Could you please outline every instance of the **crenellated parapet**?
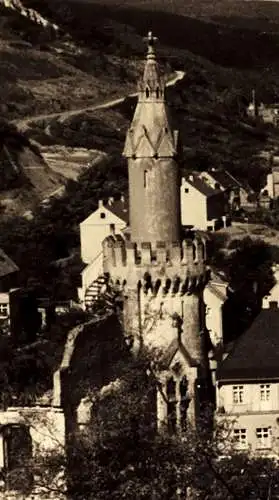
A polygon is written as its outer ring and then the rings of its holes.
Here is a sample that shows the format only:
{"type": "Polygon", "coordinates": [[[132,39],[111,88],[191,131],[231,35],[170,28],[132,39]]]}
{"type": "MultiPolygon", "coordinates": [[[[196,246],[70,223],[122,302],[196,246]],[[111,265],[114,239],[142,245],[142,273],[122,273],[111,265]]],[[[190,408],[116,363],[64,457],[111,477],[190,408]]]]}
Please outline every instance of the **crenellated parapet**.
{"type": "Polygon", "coordinates": [[[192,293],[196,288],[204,286],[207,280],[206,251],[206,243],[202,238],[186,239],[181,242],[174,242],[169,244],[164,242],[158,242],[154,247],[148,241],[138,244],[125,240],[121,235],[111,235],[104,240],[103,244],[104,266],[104,272],[108,273],[111,282],[120,285],[124,283],[128,288],[135,288],[138,286],[142,286],[145,292],[157,293],[159,289],[165,293],[176,294],[192,293]]]}

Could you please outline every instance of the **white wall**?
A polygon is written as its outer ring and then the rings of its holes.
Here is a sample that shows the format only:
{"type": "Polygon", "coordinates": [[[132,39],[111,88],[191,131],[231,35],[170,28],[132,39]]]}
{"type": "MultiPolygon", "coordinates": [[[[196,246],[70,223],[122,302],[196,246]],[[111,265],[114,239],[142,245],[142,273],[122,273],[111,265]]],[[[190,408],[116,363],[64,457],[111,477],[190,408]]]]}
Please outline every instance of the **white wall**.
{"type": "Polygon", "coordinates": [[[260,401],[260,386],[261,382],[258,383],[244,384],[239,383],[223,385],[219,387],[216,385],[217,404],[216,419],[217,422],[225,419],[227,422],[231,421],[231,438],[233,438],[233,429],[246,429],[247,447],[261,455],[265,454],[278,456],[279,450],[279,427],[278,423],[279,419],[279,383],[270,383],[270,401],[260,401]],[[269,443],[269,447],[262,447],[256,434],[256,428],[268,428],[270,436],[269,443]],[[233,385],[244,385],[244,396],[243,403],[239,404],[233,403],[233,385]],[[225,413],[217,411],[224,407],[225,413]]]}
{"type": "Polygon", "coordinates": [[[260,387],[261,383],[269,384],[269,382],[249,383],[237,383],[224,384],[218,388],[218,407],[224,407],[226,413],[232,414],[236,414],[250,412],[262,412],[279,410],[279,383],[270,383],[270,397],[269,401],[260,401],[260,387]],[[233,402],[233,386],[237,386],[239,385],[244,385],[244,390],[243,403],[237,404],[233,402]]]}
{"type": "MultiPolygon", "coordinates": [[[[222,317],[223,309],[223,305],[225,301],[218,297],[211,288],[207,286],[204,291],[204,301],[206,305],[206,326],[209,331],[210,338],[213,345],[215,346],[223,341],[223,315],[222,317]]],[[[227,286],[227,284],[222,285],[212,284],[211,283],[212,287],[220,288],[223,293],[225,293],[227,286]]]]}
{"type": "Polygon", "coordinates": [[[205,230],[207,229],[207,212],[206,197],[196,189],[189,183],[184,179],[181,186],[180,190],[181,196],[181,222],[183,226],[193,226],[198,229],[205,230]],[[189,189],[186,194],[185,189],[189,189]]]}
{"type": "Polygon", "coordinates": [[[80,225],[81,256],[83,262],[87,264],[91,263],[98,255],[102,250],[102,242],[111,232],[110,224],[114,224],[116,234],[118,234],[126,227],[126,223],[112,213],[104,207],[99,208],[84,221],[80,225]],[[101,218],[101,213],[105,213],[105,218],[101,218]]]}

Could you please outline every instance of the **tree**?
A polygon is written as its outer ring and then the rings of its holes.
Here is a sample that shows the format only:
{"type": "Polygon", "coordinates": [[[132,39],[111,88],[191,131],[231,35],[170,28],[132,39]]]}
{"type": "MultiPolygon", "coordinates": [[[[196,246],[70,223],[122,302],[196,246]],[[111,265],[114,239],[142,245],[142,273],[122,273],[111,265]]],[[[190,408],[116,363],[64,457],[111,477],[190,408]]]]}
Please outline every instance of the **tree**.
{"type": "Polygon", "coordinates": [[[212,436],[208,431],[208,416],[204,416],[197,431],[189,427],[181,434],[172,436],[163,431],[158,434],[156,430],[154,409],[151,404],[157,379],[149,373],[150,360],[149,356],[143,355],[136,360],[132,360],[122,368],[122,377],[104,391],[92,393],[93,415],[93,425],[85,434],[81,432],[72,443],[71,456],[71,466],[69,480],[71,498],[78,500],[85,498],[89,500],[121,499],[160,500],[184,499],[188,489],[187,498],[209,500],[227,499],[234,500],[258,498],[267,500],[271,478],[274,488],[279,479],[275,463],[271,459],[256,458],[249,454],[235,452],[230,437],[231,423],[225,421],[216,425],[212,436]]]}

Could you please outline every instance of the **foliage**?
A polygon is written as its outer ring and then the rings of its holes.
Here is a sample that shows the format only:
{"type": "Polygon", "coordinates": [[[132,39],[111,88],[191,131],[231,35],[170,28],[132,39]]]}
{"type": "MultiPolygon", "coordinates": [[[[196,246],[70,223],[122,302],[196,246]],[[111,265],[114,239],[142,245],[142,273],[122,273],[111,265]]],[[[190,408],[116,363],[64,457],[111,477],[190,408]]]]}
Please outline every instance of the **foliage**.
{"type": "Polygon", "coordinates": [[[0,405],[5,408],[9,405],[23,406],[33,404],[37,398],[41,396],[52,388],[53,380],[52,381],[53,374],[61,361],[65,343],[69,331],[76,326],[84,323],[89,318],[88,314],[80,310],[73,309],[59,318],[49,329],[45,330],[38,334],[34,342],[23,345],[18,345],[18,339],[14,339],[10,337],[1,337],[1,344],[0,367],[0,386],[1,390],[0,405]]]}
{"type": "Polygon", "coordinates": [[[258,290],[257,294],[261,297],[267,294],[275,283],[272,270],[272,259],[270,246],[260,239],[254,240],[248,237],[239,241],[238,247],[228,259],[228,268],[231,285],[237,287],[243,285],[243,278],[245,275],[245,282],[252,285],[255,280],[258,286],[258,290]]]}
{"type": "Polygon", "coordinates": [[[172,500],[185,497],[187,489],[193,499],[209,500],[266,498],[271,479],[274,487],[279,478],[275,463],[271,460],[253,457],[249,453],[243,454],[234,451],[230,437],[231,424],[225,421],[217,424],[212,438],[209,429],[209,416],[205,414],[200,422],[200,427],[196,430],[189,425],[182,435],[170,435],[163,430],[159,433],[156,432],[154,409],[150,403],[154,395],[154,389],[157,382],[149,373],[150,362],[148,357],[143,356],[135,360],[130,360],[118,381],[105,395],[97,391],[92,394],[92,426],[85,431],[81,431],[71,443],[69,450],[70,463],[69,478],[70,493],[72,498],[79,500],[84,498],[98,500],[113,499],[172,500]]]}
{"type": "Polygon", "coordinates": [[[46,210],[38,208],[35,218],[31,221],[18,217],[0,223],[0,247],[14,260],[21,270],[21,285],[39,286],[45,288],[45,293],[53,295],[58,299],[72,298],[76,296],[77,276],[73,276],[73,271],[78,274],[83,266],[77,257],[70,259],[68,272],[66,267],[60,271],[55,263],[58,259],[69,257],[79,245],[79,223],[98,207],[98,199],[120,194],[126,190],[127,182],[122,160],[112,157],[107,160],[88,170],[80,176],[79,182],[69,181],[66,193],[62,198],[53,200],[50,209],[46,210]]]}

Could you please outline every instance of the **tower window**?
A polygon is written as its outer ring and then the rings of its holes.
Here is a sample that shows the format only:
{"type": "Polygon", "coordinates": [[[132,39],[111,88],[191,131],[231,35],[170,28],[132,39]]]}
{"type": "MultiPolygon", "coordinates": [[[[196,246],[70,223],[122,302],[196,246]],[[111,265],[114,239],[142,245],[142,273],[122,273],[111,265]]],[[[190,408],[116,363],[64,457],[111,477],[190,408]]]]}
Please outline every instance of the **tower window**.
{"type": "Polygon", "coordinates": [[[148,187],[147,186],[147,181],[148,171],[146,170],[144,170],[144,188],[148,187]]]}
{"type": "Polygon", "coordinates": [[[103,212],[100,213],[100,218],[103,219],[106,217],[106,214],[103,212]]]}
{"type": "Polygon", "coordinates": [[[187,188],[185,188],[184,191],[185,193],[189,193],[189,189],[187,188]]]}

